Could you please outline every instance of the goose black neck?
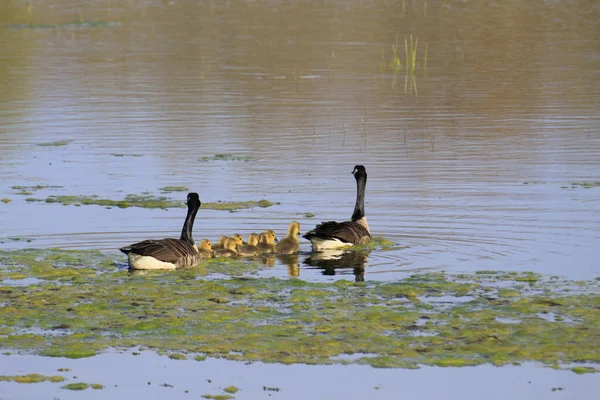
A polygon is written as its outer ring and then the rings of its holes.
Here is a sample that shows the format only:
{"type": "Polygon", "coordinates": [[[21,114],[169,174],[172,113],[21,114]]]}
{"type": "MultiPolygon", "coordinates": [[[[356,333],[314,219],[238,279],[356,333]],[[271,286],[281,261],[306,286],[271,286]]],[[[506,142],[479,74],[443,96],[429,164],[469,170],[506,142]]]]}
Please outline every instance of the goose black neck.
{"type": "Polygon", "coordinates": [[[367,179],[366,175],[359,174],[361,175],[356,174],[357,189],[357,193],[356,202],[354,210],[352,217],[352,221],[357,221],[364,217],[365,217],[364,203],[365,191],[367,179]]]}
{"type": "Polygon", "coordinates": [[[188,209],[184,224],[181,233],[180,240],[186,241],[189,245],[194,245],[194,241],[192,235],[194,221],[199,208],[200,208],[200,202],[188,202],[188,209]]]}

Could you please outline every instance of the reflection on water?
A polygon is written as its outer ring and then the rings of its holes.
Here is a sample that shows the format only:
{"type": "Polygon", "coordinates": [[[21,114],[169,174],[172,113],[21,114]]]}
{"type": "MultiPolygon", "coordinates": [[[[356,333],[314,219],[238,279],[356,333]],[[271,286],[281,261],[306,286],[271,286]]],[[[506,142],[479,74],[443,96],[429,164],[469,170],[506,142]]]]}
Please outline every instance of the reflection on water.
{"type": "MultiPolygon", "coordinates": [[[[67,0],[36,2],[14,0],[0,3],[0,77],[0,197],[12,200],[0,205],[0,248],[55,247],[114,251],[122,245],[149,238],[177,237],[181,210],[108,209],[97,206],[68,206],[30,202],[12,186],[51,185],[36,192],[34,198],[55,195],[94,195],[117,200],[128,194],[160,194],[160,187],[182,185],[200,193],[203,202],[269,199],[281,205],[232,213],[200,210],[194,237],[216,240],[220,235],[275,229],[282,238],[291,219],[308,228],[323,220],[348,220],[354,201],[354,183],[346,172],[359,163],[370,169],[365,206],[372,232],[398,243],[403,249],[371,252],[365,262],[366,279],[396,279],[400,274],[418,270],[471,271],[481,269],[529,270],[578,278],[597,277],[597,244],[600,239],[600,179],[600,139],[597,5],[534,0],[494,3],[471,1],[336,1],[204,2],[148,0],[131,2],[67,0]],[[215,154],[235,154],[239,159],[219,159],[215,154]]],[[[260,276],[297,276],[310,280],[352,279],[353,268],[335,269],[336,276],[275,257],[260,276]]],[[[308,252],[309,244],[302,241],[301,252],[308,252]]]]}
{"type": "Polygon", "coordinates": [[[323,274],[331,276],[336,275],[336,270],[347,269],[352,269],[356,282],[360,282],[364,281],[365,269],[370,251],[358,250],[348,250],[339,249],[335,250],[328,250],[320,252],[314,252],[302,261],[305,265],[321,269],[323,274]]]}

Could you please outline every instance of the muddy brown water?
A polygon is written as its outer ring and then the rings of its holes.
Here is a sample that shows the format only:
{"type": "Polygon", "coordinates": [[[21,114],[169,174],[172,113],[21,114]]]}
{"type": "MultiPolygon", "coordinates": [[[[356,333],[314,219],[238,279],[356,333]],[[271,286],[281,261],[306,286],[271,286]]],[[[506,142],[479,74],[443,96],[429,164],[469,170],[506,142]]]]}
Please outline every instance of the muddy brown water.
{"type": "MultiPolygon", "coordinates": [[[[159,195],[161,186],[182,185],[200,193],[203,202],[269,199],[281,205],[237,212],[200,210],[194,232],[196,240],[238,232],[244,234],[272,227],[283,237],[289,220],[299,220],[304,232],[321,220],[348,220],[354,203],[355,185],[351,173],[354,164],[365,164],[368,174],[366,210],[373,233],[398,243],[399,250],[371,252],[364,260],[341,260],[338,266],[364,264],[362,268],[313,267],[307,241],[297,259],[280,259],[259,275],[285,277],[294,273],[307,280],[355,279],[392,280],[418,271],[526,270],[578,279],[597,278],[600,235],[600,166],[600,133],[599,2],[583,1],[558,2],[539,0],[492,2],[466,1],[221,1],[161,0],[27,1],[13,0],[0,3],[0,197],[13,201],[0,204],[0,249],[51,247],[111,251],[137,240],[178,235],[185,210],[112,209],[27,202],[12,186],[58,185],[63,187],[37,190],[31,197],[55,195],[93,195],[113,199],[147,191],[159,195]],[[227,152],[251,161],[198,160],[227,152]],[[38,146],[56,141],[69,141],[62,146],[38,146]],[[413,48],[416,62],[406,63],[413,48]]],[[[370,383],[360,390],[379,398],[396,398],[395,378],[364,368],[360,380],[370,383]]],[[[532,369],[547,380],[532,393],[524,377],[514,394],[496,381],[499,393],[515,398],[547,398],[553,386],[551,371],[532,369]]],[[[493,380],[512,371],[457,368],[466,386],[453,392],[477,398],[478,373],[493,380]]],[[[31,373],[40,359],[24,360],[11,358],[11,373],[31,373]]],[[[588,399],[598,390],[567,380],[562,386],[583,388],[575,396],[588,399]]],[[[289,388],[295,380],[276,376],[264,384],[289,388]]],[[[28,397],[28,390],[5,384],[12,398],[28,397]]],[[[429,398],[433,394],[415,387],[413,397],[429,398]]],[[[319,373],[318,367],[306,367],[301,374],[319,373]]],[[[221,384],[237,384],[231,372],[221,384]]],[[[117,379],[93,375],[107,385],[117,379]]],[[[173,192],[169,197],[184,199],[185,194],[173,192]]],[[[424,380],[431,372],[415,372],[424,380]]],[[[144,372],[135,378],[145,384],[144,372]]]]}
{"type": "MultiPolygon", "coordinates": [[[[379,1],[283,2],[100,1],[4,2],[0,7],[0,68],[3,78],[0,100],[0,196],[13,200],[0,206],[2,248],[47,247],[111,250],[138,240],[178,235],[184,210],[107,209],[97,206],[78,207],[31,203],[10,188],[14,185],[59,185],[63,188],[40,190],[32,197],[56,194],[89,194],[120,200],[127,193],[158,192],[165,185],[184,185],[199,193],[203,201],[268,199],[281,205],[235,213],[201,210],[195,228],[195,239],[274,228],[283,237],[288,221],[299,220],[304,232],[322,220],[345,220],[351,215],[356,190],[351,173],[354,164],[365,164],[369,173],[366,210],[373,233],[399,243],[401,250],[370,253],[365,264],[365,279],[393,280],[403,273],[424,270],[470,271],[482,269],[528,270],[577,278],[597,277],[597,255],[600,236],[600,187],[573,187],[573,183],[600,182],[600,91],[598,61],[598,4],[586,2],[512,1],[507,3],[379,1]],[[221,153],[232,153],[251,161],[198,161],[221,153]],[[415,48],[415,69],[406,64],[411,48],[415,48]],[[38,146],[54,141],[71,141],[62,146],[38,146]],[[403,70],[394,64],[394,49],[403,70]],[[12,240],[8,237],[28,238],[31,242],[12,240]]],[[[308,253],[298,257],[300,276],[307,279],[333,279],[303,262],[308,253]]],[[[265,275],[286,276],[289,270],[280,261],[265,275]]],[[[353,269],[329,271],[347,279],[353,269]]]]}

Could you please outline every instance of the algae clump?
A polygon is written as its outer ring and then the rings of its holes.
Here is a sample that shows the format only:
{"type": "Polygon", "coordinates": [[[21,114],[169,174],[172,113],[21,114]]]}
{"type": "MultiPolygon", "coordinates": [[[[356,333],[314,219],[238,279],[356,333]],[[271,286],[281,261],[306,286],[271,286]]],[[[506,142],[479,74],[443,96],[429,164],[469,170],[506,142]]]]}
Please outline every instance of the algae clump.
{"type": "Polygon", "coordinates": [[[62,386],[61,388],[64,389],[76,391],[81,391],[89,388],[89,385],[86,383],[78,382],[80,383],[73,383],[62,386]]]}

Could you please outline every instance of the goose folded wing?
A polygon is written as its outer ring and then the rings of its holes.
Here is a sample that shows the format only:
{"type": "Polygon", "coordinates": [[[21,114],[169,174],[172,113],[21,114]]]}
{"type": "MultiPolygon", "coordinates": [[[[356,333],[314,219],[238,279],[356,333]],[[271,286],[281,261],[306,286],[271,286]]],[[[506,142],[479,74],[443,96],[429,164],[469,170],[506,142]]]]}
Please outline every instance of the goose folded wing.
{"type": "Polygon", "coordinates": [[[338,222],[332,221],[328,221],[317,225],[315,229],[307,233],[305,237],[310,240],[310,237],[318,237],[324,239],[337,239],[345,243],[350,243],[357,244],[361,243],[363,238],[371,236],[367,229],[363,226],[353,221],[338,222]]]}
{"type": "Polygon", "coordinates": [[[187,256],[193,248],[193,247],[182,241],[177,239],[162,239],[160,240],[147,240],[134,244],[123,249],[141,256],[149,256],[161,261],[171,263],[175,263],[183,257],[187,256]]]}

